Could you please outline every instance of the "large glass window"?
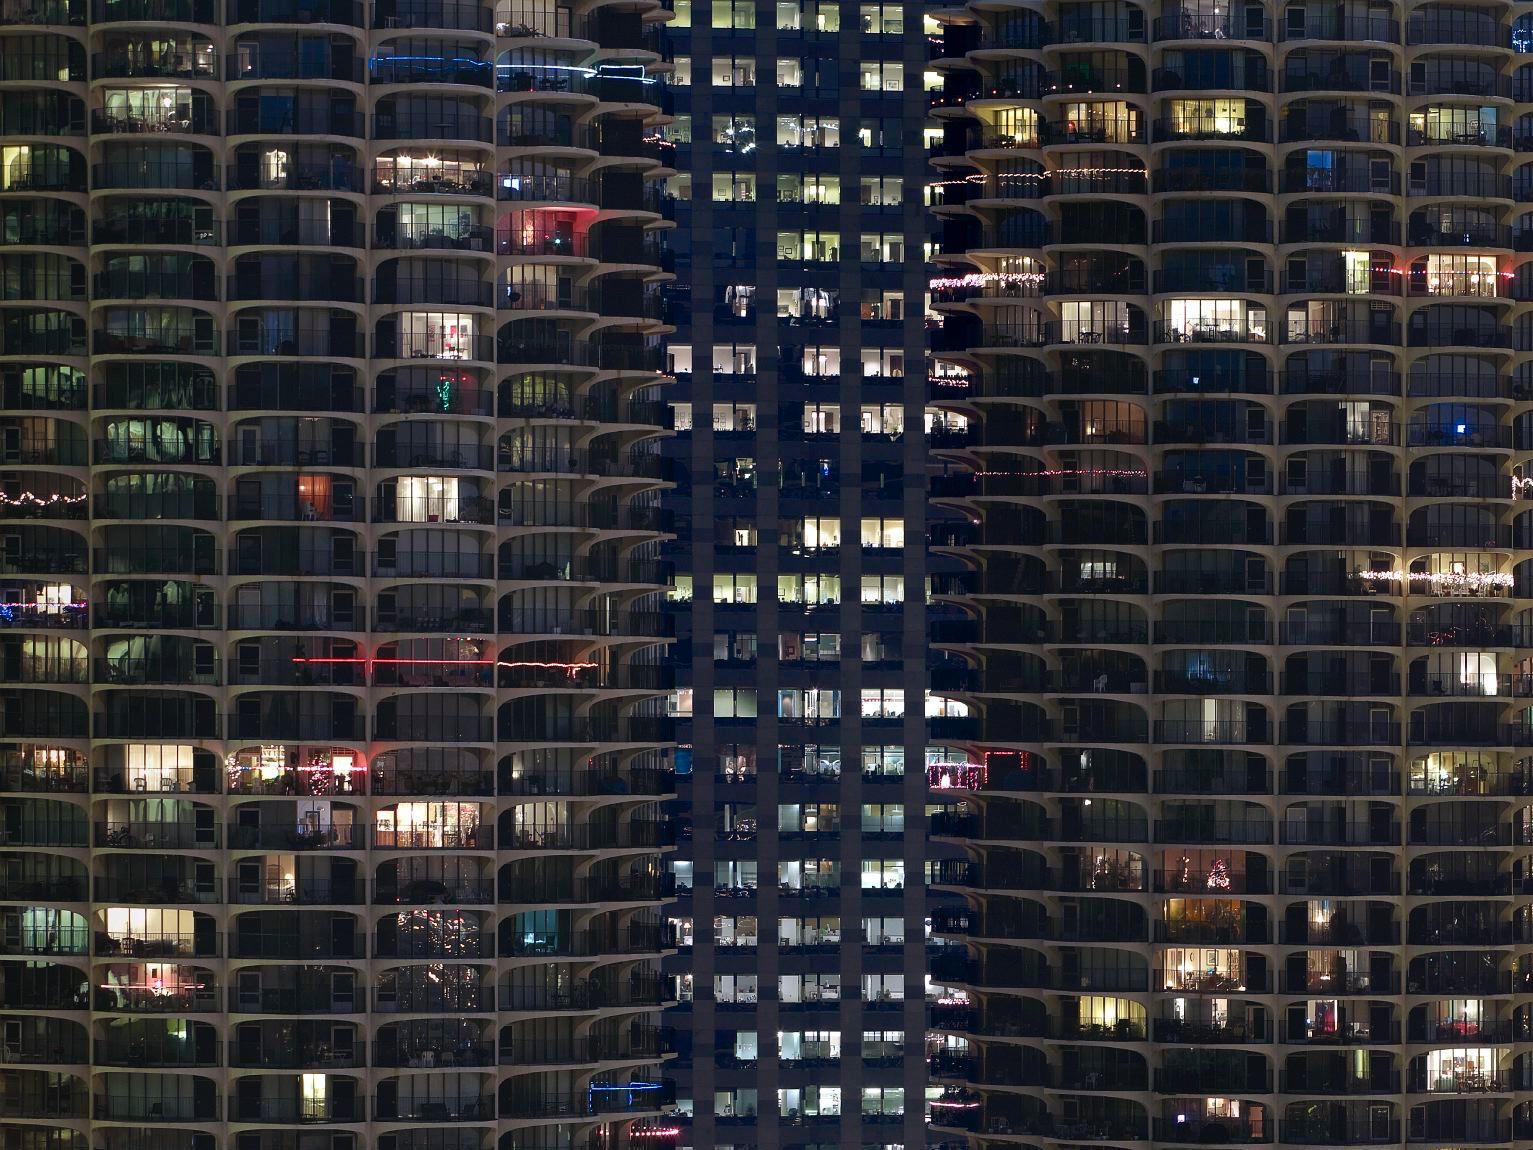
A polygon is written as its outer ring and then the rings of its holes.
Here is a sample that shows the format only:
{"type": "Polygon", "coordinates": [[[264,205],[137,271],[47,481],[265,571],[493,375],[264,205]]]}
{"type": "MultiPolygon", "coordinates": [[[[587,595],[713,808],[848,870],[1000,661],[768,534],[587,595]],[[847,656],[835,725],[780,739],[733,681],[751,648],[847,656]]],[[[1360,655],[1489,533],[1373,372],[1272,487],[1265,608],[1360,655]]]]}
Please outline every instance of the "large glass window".
{"type": "Polygon", "coordinates": [[[424,312],[409,312],[399,315],[400,345],[400,358],[472,358],[477,317],[470,313],[424,312]]]}

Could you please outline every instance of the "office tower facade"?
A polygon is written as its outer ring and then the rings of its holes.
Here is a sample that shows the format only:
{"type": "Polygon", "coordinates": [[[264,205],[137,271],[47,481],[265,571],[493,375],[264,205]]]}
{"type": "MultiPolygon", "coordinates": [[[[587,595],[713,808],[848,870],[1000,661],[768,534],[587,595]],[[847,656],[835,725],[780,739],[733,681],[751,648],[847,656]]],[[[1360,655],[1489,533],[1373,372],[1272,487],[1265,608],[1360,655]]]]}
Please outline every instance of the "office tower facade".
{"type": "Polygon", "coordinates": [[[970,904],[935,929],[964,952],[941,960],[937,980],[951,986],[933,1127],[968,1145],[1492,1145],[1530,1136],[1532,943],[1529,898],[1529,629],[1533,579],[1526,497],[1530,330],[1529,16],[1501,3],[1220,3],[1054,3],[1025,8],[981,4],[944,14],[941,170],[955,181],[942,205],[938,403],[969,428],[940,449],[953,544],[974,568],[950,599],[973,618],[956,643],[979,668],[981,788],[938,821],[969,858],[947,876],[970,904]]]}
{"type": "Polygon", "coordinates": [[[0,859],[0,1107],[6,1150],[599,1150],[667,1145],[658,959],[666,950],[663,800],[672,792],[662,628],[660,269],[660,8],[646,0],[579,5],[393,0],[46,0],[0,7],[0,210],[3,226],[0,644],[0,859]]]}
{"type": "Polygon", "coordinates": [[[674,61],[678,191],[671,361],[676,387],[678,633],[679,805],[689,823],[677,854],[679,955],[667,965],[677,985],[677,1076],[684,1144],[699,1148],[923,1145],[925,739],[923,333],[926,157],[920,143],[927,50],[919,4],[726,0],[679,5],[667,31],[674,61]]]}

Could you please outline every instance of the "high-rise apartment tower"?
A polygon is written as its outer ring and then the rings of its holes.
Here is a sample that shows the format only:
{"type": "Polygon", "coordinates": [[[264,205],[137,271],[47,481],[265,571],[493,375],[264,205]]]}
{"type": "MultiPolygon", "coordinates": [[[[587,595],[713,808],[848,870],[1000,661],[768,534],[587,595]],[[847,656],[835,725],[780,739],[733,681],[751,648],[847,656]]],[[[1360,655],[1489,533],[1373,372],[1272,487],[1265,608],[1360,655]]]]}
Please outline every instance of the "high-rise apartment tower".
{"type": "Polygon", "coordinates": [[[679,954],[670,964],[683,1006],[673,1014],[684,1144],[699,1149],[923,1146],[926,770],[924,327],[927,162],[922,141],[928,49],[920,4],[855,0],[697,0],[679,3],[666,35],[674,56],[678,196],[671,364],[676,378],[677,536],[680,807],[689,823],[677,854],[679,954]]]}
{"type": "Polygon", "coordinates": [[[1377,1145],[1426,1150],[1509,1144],[1533,1135],[1533,806],[1533,514],[1523,509],[1533,448],[1533,272],[1532,59],[1526,7],[1492,2],[975,3],[942,13],[942,227],[936,403],[968,427],[937,445],[945,504],[958,513],[942,536],[974,569],[946,598],[972,618],[948,637],[976,666],[980,787],[938,825],[969,857],[945,875],[970,906],[934,924],[963,953],[939,961],[944,1043],[933,1129],[976,1147],[1377,1145]]]}
{"type": "Polygon", "coordinates": [[[658,961],[670,942],[661,914],[668,838],[659,805],[673,790],[664,694],[659,440],[663,434],[658,313],[662,65],[656,3],[415,0],[7,0],[0,8],[0,657],[0,1141],[7,1150],[610,1150],[667,1145],[658,961]]]}

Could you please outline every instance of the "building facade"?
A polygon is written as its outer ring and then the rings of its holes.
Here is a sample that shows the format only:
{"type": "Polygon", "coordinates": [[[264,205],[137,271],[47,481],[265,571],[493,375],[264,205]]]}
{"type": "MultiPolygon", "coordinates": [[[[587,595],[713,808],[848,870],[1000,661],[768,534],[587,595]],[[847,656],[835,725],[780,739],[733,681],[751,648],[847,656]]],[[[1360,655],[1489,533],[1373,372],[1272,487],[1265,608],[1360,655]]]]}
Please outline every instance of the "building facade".
{"type": "Polygon", "coordinates": [[[943,638],[974,667],[979,788],[938,816],[940,833],[969,856],[943,877],[970,905],[935,922],[944,986],[934,1130],[969,1145],[1495,1145],[1533,1134],[1533,1052],[1529,661],[1533,616],[1533,518],[1522,508],[1528,471],[1533,229],[1528,8],[1502,3],[1200,3],[976,5],[943,13],[940,171],[944,175],[934,394],[956,424],[936,446],[950,521],[935,534],[973,567],[942,598],[965,615],[943,638]]]}
{"type": "Polygon", "coordinates": [[[668,949],[665,800],[673,791],[665,664],[660,323],[663,62],[656,27],[669,15],[650,1],[486,5],[450,0],[49,0],[0,6],[0,378],[3,382],[0,553],[0,1112],[5,1150],[587,1150],[668,1145],[659,959],[668,949]]]}
{"type": "Polygon", "coordinates": [[[702,1148],[915,1147],[925,1144],[924,1094],[925,642],[924,250],[927,240],[924,74],[929,54],[918,3],[722,0],[678,5],[667,31],[674,61],[678,191],[671,366],[675,374],[677,487],[679,799],[685,825],[677,857],[679,955],[668,963],[681,1005],[673,1014],[683,1144],[702,1148]]]}

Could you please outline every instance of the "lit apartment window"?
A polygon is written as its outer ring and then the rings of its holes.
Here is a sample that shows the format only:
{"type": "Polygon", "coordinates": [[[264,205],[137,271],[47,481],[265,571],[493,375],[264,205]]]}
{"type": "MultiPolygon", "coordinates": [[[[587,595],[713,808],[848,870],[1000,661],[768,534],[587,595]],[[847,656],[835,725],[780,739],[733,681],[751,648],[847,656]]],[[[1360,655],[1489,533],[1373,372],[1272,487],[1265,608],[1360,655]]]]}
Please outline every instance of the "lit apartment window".
{"type": "Polygon", "coordinates": [[[752,1005],[758,1001],[758,976],[754,974],[738,974],[714,975],[714,997],[716,1002],[743,1005],[752,1005]]]}
{"type": "Polygon", "coordinates": [[[1167,102],[1167,128],[1171,136],[1190,136],[1199,137],[1244,134],[1247,124],[1247,111],[1245,98],[1200,98],[1196,99],[1174,99],[1167,102]]]}
{"type": "Polygon", "coordinates": [[[841,584],[839,575],[809,573],[805,574],[778,576],[778,602],[803,604],[810,607],[835,605],[841,601],[841,584]]]}
{"type": "Polygon", "coordinates": [[[838,147],[840,143],[840,123],[838,117],[790,114],[776,117],[776,143],[783,148],[827,148],[838,147]]]}
{"type": "Polygon", "coordinates": [[[713,592],[713,602],[720,603],[752,604],[758,602],[758,579],[755,573],[731,573],[725,572],[714,575],[713,592]]]}
{"type": "Polygon", "coordinates": [[[884,549],[897,550],[905,546],[905,526],[902,519],[865,518],[861,520],[860,541],[863,549],[884,549]]]}
{"type": "Polygon", "coordinates": [[[779,1113],[790,1120],[796,1120],[800,1118],[826,1118],[839,1117],[842,1111],[842,1089],[837,1086],[812,1086],[778,1089],[779,1113]]]}
{"type": "Polygon", "coordinates": [[[903,90],[903,63],[898,61],[865,61],[859,62],[859,82],[862,89],[868,91],[889,91],[895,92],[903,90]]]}
{"type": "Polygon", "coordinates": [[[905,710],[903,688],[862,688],[860,695],[860,714],[862,718],[879,719],[893,719],[903,717],[905,710]]]}
{"type": "Polygon", "coordinates": [[[803,547],[807,551],[836,549],[841,545],[842,535],[841,521],[837,518],[805,518],[802,527],[803,547]]]}
{"type": "Polygon", "coordinates": [[[755,25],[755,8],[751,0],[711,0],[711,25],[717,29],[753,29],[755,25]]]}

